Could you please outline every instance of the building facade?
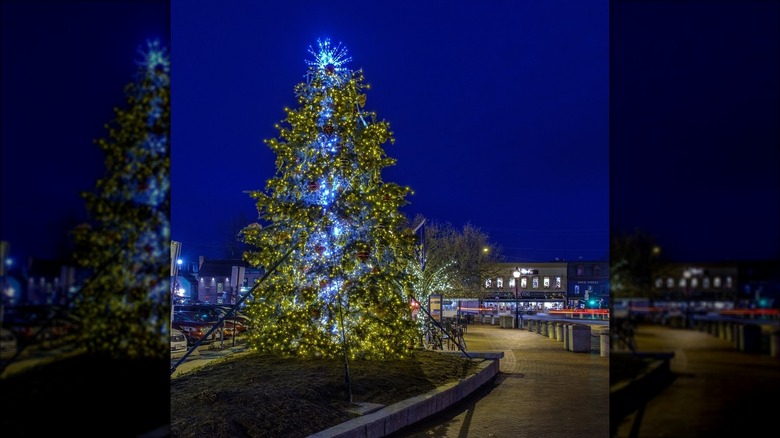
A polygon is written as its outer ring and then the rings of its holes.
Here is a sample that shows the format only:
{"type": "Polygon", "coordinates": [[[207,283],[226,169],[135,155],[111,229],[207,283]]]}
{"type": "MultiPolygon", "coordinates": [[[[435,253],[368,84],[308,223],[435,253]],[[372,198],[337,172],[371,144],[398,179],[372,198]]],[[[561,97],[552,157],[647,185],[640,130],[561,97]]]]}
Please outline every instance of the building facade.
{"type": "Polygon", "coordinates": [[[506,310],[507,306],[514,310],[514,300],[524,310],[538,310],[572,308],[609,308],[609,270],[607,261],[595,261],[589,262],[579,261],[577,262],[502,263],[493,270],[499,274],[483,279],[480,294],[488,307],[497,307],[498,311],[506,310]]]}

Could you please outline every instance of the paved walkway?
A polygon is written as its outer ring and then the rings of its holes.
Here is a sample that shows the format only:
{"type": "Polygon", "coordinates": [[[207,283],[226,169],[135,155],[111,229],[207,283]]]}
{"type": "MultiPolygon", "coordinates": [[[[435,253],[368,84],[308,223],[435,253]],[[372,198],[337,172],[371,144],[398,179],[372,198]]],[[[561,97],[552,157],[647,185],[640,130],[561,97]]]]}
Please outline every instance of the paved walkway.
{"type": "MultiPolygon", "coordinates": [[[[609,437],[609,357],[599,355],[599,337],[594,337],[591,353],[577,353],[565,350],[562,342],[532,332],[489,325],[474,324],[468,326],[464,337],[468,351],[504,351],[504,357],[500,362],[500,371],[493,384],[488,384],[466,400],[431,418],[391,436],[396,437],[510,437],[514,438],[533,437],[558,438],[609,437]]],[[[600,329],[594,328],[594,334],[600,329]]]]}
{"type": "Polygon", "coordinates": [[[770,356],[765,353],[745,353],[734,348],[730,342],[703,332],[652,325],[638,326],[635,336],[638,352],[674,352],[670,365],[674,380],[641,408],[624,419],[619,425],[615,438],[642,437],[671,437],[675,438],[732,436],[737,437],[777,436],[780,432],[777,421],[780,410],[780,358],[770,356]]]}

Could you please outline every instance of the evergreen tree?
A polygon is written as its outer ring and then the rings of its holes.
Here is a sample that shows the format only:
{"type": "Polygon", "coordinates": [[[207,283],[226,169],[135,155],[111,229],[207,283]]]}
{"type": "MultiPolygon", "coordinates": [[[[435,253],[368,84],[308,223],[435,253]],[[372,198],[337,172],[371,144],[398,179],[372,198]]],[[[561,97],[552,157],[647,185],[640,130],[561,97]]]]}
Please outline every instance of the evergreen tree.
{"type": "Polygon", "coordinates": [[[89,222],[73,229],[76,246],[75,258],[79,265],[89,269],[92,276],[80,292],[76,301],[76,312],[82,323],[82,341],[89,352],[122,358],[150,357],[159,358],[168,357],[169,295],[169,256],[170,234],[169,219],[170,199],[169,195],[170,59],[166,49],[156,40],[147,42],[146,48],[138,48],[141,55],[135,80],[126,86],[127,109],[113,108],[117,118],[105,126],[109,136],[95,141],[105,153],[106,175],[97,182],[95,191],[82,193],[89,215],[89,222]]]}
{"type": "Polygon", "coordinates": [[[414,251],[415,238],[399,210],[411,189],[382,181],[380,170],[397,162],[386,155],[382,144],[394,142],[388,122],[377,120],[375,113],[364,110],[366,85],[362,70],[352,71],[344,66],[350,60],[341,44],[335,47],[326,39],[318,42],[319,50],[309,49],[315,60],[307,62],[306,80],[295,87],[298,109],[285,108],[286,120],[276,125],[280,138],[264,141],[276,154],[276,175],[267,181],[265,191],[253,191],[261,223],[255,223],[242,230],[243,239],[253,248],[243,254],[248,263],[268,270],[268,277],[259,287],[249,308],[257,326],[250,339],[251,344],[260,351],[284,355],[365,358],[403,357],[414,342],[417,332],[411,317],[410,302],[412,287],[407,265],[416,263],[414,251]]]}

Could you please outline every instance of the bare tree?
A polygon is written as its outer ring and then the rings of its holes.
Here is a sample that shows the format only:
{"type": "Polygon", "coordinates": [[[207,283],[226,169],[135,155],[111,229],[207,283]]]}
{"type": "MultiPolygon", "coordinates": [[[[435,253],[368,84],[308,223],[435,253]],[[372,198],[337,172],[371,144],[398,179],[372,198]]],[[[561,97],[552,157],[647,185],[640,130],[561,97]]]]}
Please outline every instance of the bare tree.
{"type": "Polygon", "coordinates": [[[488,235],[470,224],[466,224],[460,232],[450,223],[435,222],[418,215],[413,222],[415,227],[422,225],[418,231],[420,238],[420,261],[417,285],[418,299],[425,302],[431,294],[440,294],[446,298],[465,297],[480,298],[480,285],[483,278],[497,275],[495,266],[501,259],[501,247],[490,244],[488,235]]]}
{"type": "Polygon", "coordinates": [[[660,248],[657,244],[654,236],[641,229],[636,229],[632,232],[615,232],[611,238],[610,247],[610,278],[611,294],[614,298],[649,297],[652,289],[652,275],[657,273],[662,261],[660,254],[660,248]]]}
{"type": "Polygon", "coordinates": [[[224,234],[224,257],[228,259],[242,259],[244,251],[248,249],[248,247],[241,237],[239,232],[257,220],[252,219],[252,215],[242,210],[227,220],[221,229],[224,234]]]}
{"type": "Polygon", "coordinates": [[[455,233],[455,237],[451,251],[457,261],[458,282],[453,289],[453,294],[462,297],[485,298],[479,295],[484,291],[480,286],[484,278],[499,276],[497,266],[503,259],[501,247],[489,243],[489,237],[485,232],[467,222],[460,233],[455,233]]]}

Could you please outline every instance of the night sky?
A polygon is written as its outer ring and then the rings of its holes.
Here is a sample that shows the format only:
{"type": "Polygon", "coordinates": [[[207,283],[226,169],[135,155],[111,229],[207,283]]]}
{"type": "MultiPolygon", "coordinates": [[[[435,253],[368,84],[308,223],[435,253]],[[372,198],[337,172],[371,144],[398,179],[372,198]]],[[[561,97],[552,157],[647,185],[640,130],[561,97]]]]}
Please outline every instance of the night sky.
{"type": "Polygon", "coordinates": [[[353,59],[346,67],[363,70],[369,89],[365,108],[390,123],[396,142],[383,146],[397,164],[383,171],[383,180],[410,187],[414,192],[403,212],[411,219],[418,213],[435,222],[448,222],[460,230],[467,222],[485,232],[511,261],[549,261],[555,258],[601,260],[608,258],[608,3],[557,1],[522,2],[426,1],[359,2],[347,1],[172,1],[172,9],[172,215],[172,238],[182,242],[183,258],[221,257],[237,228],[230,225],[254,223],[258,212],[245,190],[265,189],[266,180],[274,175],[274,154],[262,141],[279,135],[274,125],[284,119],[283,107],[297,107],[293,86],[302,82],[318,38],[342,44],[353,59]]]}
{"type": "Polygon", "coordinates": [[[703,261],[780,259],[780,84],[780,1],[745,1],[613,2],[610,14],[611,54],[610,122],[610,225],[614,231],[640,229],[656,237],[664,257],[678,261],[703,261]]]}
{"type": "Polygon", "coordinates": [[[28,257],[49,258],[66,255],[61,248],[67,247],[69,230],[75,225],[86,220],[87,214],[81,191],[94,191],[96,180],[104,175],[104,154],[92,140],[108,136],[104,125],[114,119],[113,107],[127,107],[123,88],[134,79],[137,61],[142,58],[137,49],[146,48],[146,40],[157,38],[165,45],[169,45],[170,9],[167,1],[41,1],[1,0],[2,10],[2,121],[0,239],[10,242],[10,254],[15,261],[24,260],[28,257]]]}
{"type": "Polygon", "coordinates": [[[366,108],[390,123],[396,142],[384,147],[398,163],[384,172],[383,179],[413,188],[405,213],[461,227],[468,222],[486,232],[512,262],[607,258],[609,231],[640,227],[657,236],[667,257],[680,260],[752,259],[780,257],[779,56],[778,1],[667,2],[492,1],[371,2],[251,1],[161,1],[45,2],[2,0],[2,134],[0,239],[10,241],[12,257],[54,257],[68,229],[87,216],[79,192],[92,189],[103,172],[103,156],[93,139],[107,135],[103,126],[113,118],[112,107],[125,105],[123,87],[132,80],[139,49],[150,37],[172,42],[172,238],[183,243],[183,258],[222,257],[235,227],[256,220],[256,210],[245,190],[263,189],[274,171],[273,154],[262,140],[276,137],[284,106],[295,106],[294,86],[303,80],[310,48],[322,37],[344,45],[352,58],[347,67],[363,70],[370,85],[366,108]]]}

